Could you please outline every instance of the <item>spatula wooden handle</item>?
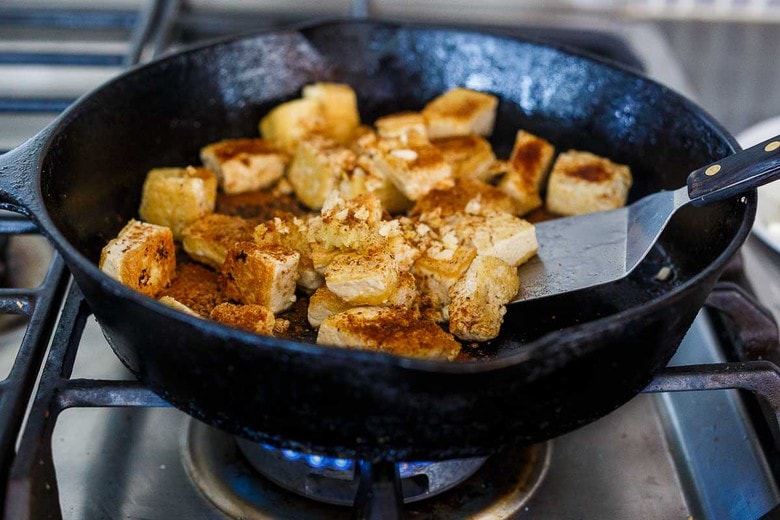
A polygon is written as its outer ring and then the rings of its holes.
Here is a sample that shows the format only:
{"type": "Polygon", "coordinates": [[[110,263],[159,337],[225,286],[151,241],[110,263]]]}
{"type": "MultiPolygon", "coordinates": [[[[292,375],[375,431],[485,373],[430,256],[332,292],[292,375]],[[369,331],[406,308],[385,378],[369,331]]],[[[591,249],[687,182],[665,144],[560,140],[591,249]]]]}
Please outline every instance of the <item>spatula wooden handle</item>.
{"type": "Polygon", "coordinates": [[[780,178],[780,135],[692,172],[689,176],[687,182],[689,196],[693,205],[702,206],[729,198],[780,178]]]}

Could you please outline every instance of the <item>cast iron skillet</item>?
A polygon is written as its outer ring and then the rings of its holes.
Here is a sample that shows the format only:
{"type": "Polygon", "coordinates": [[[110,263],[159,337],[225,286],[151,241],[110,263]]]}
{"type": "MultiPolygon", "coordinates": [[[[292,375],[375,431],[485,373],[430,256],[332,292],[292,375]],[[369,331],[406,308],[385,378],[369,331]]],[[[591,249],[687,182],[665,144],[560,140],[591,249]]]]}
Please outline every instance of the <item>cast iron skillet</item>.
{"type": "Polygon", "coordinates": [[[510,307],[500,336],[474,361],[451,363],[404,359],[378,353],[343,350],[259,336],[185,315],[136,293],[103,275],[96,266],[101,247],[137,212],[144,174],[151,166],[196,164],[199,147],[221,138],[257,135],[257,121],[274,104],[298,96],[302,85],[323,80],[346,82],[356,89],[364,122],[397,110],[414,109],[453,86],[461,85],[493,93],[501,98],[493,143],[500,154],[507,155],[516,130],[521,127],[555,142],[559,149],[585,149],[631,165],[636,179],[631,198],[684,185],[689,171],[733,153],[737,144],[703,111],[664,87],[621,68],[551,46],[462,31],[359,21],[314,24],[295,30],[271,32],[188,51],[133,70],[82,99],[34,139],[0,159],[0,194],[7,207],[31,216],[64,257],[117,356],[150,388],[192,416],[250,439],[329,455],[378,460],[440,459],[489,453],[506,444],[551,438],[609,413],[640,391],[672,355],[725,264],[745,239],[756,212],[755,192],[706,208],[686,208],[675,216],[654,252],[628,280],[575,294],[510,307]],[[664,283],[653,278],[662,265],[673,266],[674,276],[664,283]]]}

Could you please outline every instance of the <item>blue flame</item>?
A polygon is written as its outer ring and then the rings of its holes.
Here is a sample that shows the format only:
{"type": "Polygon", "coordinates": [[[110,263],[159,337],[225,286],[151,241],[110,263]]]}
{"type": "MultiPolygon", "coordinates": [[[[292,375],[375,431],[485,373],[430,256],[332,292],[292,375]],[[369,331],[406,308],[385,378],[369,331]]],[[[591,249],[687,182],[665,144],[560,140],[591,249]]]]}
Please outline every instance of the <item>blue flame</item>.
{"type": "Polygon", "coordinates": [[[276,453],[280,453],[285,460],[292,461],[297,461],[302,459],[311,467],[316,469],[329,468],[339,471],[347,471],[352,469],[355,462],[349,459],[324,457],[320,455],[305,454],[288,449],[280,450],[268,444],[260,444],[265,449],[276,453]]]}

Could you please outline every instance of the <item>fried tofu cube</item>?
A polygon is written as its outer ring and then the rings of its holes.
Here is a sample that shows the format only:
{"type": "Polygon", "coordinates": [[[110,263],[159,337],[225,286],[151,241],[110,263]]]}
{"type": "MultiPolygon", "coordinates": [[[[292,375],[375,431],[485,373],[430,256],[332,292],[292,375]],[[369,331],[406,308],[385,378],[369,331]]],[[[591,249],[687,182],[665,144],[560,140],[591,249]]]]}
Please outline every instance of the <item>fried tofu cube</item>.
{"type": "Polygon", "coordinates": [[[215,213],[204,217],[194,222],[182,232],[182,244],[185,251],[190,257],[199,262],[218,268],[223,264],[227,255],[228,249],[237,242],[252,240],[255,224],[243,218],[215,213]]]}
{"type": "Polygon", "coordinates": [[[206,167],[215,172],[217,176],[219,185],[225,193],[230,194],[242,193],[267,188],[272,185],[283,176],[289,157],[279,151],[267,141],[263,139],[227,139],[203,147],[200,152],[200,157],[206,167]]]}
{"type": "Polygon", "coordinates": [[[310,222],[310,235],[315,242],[323,246],[320,253],[327,253],[335,249],[364,249],[376,244],[379,239],[378,228],[382,218],[382,205],[374,194],[368,193],[349,200],[342,199],[334,191],[325,202],[321,212],[321,216],[313,218],[310,222]]]}
{"type": "Polygon", "coordinates": [[[273,109],[260,121],[259,126],[260,133],[263,138],[271,141],[280,149],[290,155],[294,154],[299,142],[313,134],[321,133],[326,129],[327,125],[321,102],[317,99],[309,98],[297,99],[280,104],[273,109]]]}
{"type": "Polygon", "coordinates": [[[369,350],[375,350],[399,356],[427,359],[441,359],[454,360],[460,351],[461,345],[452,335],[446,332],[433,322],[421,319],[412,311],[389,307],[356,307],[331,316],[323,321],[318,331],[317,344],[369,350]]]}
{"type": "Polygon", "coordinates": [[[214,211],[217,187],[217,178],[213,172],[205,168],[186,167],[188,168],[157,168],[149,171],[144,182],[139,214],[143,221],[170,228],[175,239],[180,239],[182,230],[191,223],[214,211]]]}
{"type": "Polygon", "coordinates": [[[314,328],[319,328],[323,321],[329,317],[356,306],[349,303],[324,286],[319,288],[310,296],[307,311],[307,316],[309,324],[314,328]]]}
{"type": "Polygon", "coordinates": [[[552,168],[547,190],[547,209],[551,212],[562,215],[575,215],[619,208],[625,205],[632,182],[632,176],[628,166],[617,164],[605,158],[583,151],[568,151],[559,155],[552,168]]]}
{"type": "Polygon", "coordinates": [[[254,234],[254,241],[259,245],[276,245],[285,247],[299,252],[301,256],[298,265],[298,286],[308,291],[313,291],[320,287],[324,284],[324,279],[321,273],[316,270],[312,259],[312,247],[309,236],[309,226],[307,221],[291,214],[283,214],[255,227],[254,234]]]}
{"type": "Polygon", "coordinates": [[[224,293],[227,297],[240,303],[263,305],[276,314],[287,309],[296,301],[295,292],[297,277],[297,266],[301,253],[279,246],[261,246],[251,242],[239,242],[229,249],[225,262],[220,269],[222,276],[224,293]]]}
{"type": "Polygon", "coordinates": [[[441,151],[445,161],[451,165],[454,178],[467,177],[485,181],[489,180],[494,174],[492,167],[496,161],[496,157],[490,144],[485,138],[475,134],[471,134],[463,136],[456,136],[437,139],[431,142],[441,151]]]}
{"type": "Polygon", "coordinates": [[[349,149],[344,147],[335,141],[319,136],[314,136],[299,143],[288,172],[288,177],[299,200],[308,207],[315,210],[319,210],[330,192],[336,189],[341,178],[347,171],[351,171],[355,167],[356,155],[349,149]]]}
{"type": "Polygon", "coordinates": [[[150,224],[131,219],[114,239],[110,240],[101,252],[99,267],[105,274],[125,285],[145,295],[154,297],[170,284],[175,275],[176,261],[172,231],[167,227],[150,224]]]}
{"type": "Polygon", "coordinates": [[[423,222],[428,222],[437,227],[441,224],[442,219],[464,212],[477,213],[488,211],[511,213],[514,208],[514,204],[511,198],[503,192],[492,185],[476,179],[463,177],[456,179],[452,187],[434,189],[417,200],[410,214],[419,217],[423,222]]]}
{"type": "Polygon", "coordinates": [[[275,331],[276,319],[273,312],[268,308],[262,305],[251,304],[241,305],[226,302],[215,307],[210,314],[211,319],[229,326],[245,330],[259,334],[273,336],[275,331]]]}
{"type": "Polygon", "coordinates": [[[390,213],[399,213],[407,210],[411,205],[411,201],[402,194],[393,183],[377,170],[372,164],[367,165],[360,162],[365,162],[365,158],[359,157],[357,167],[342,177],[338,187],[338,194],[345,199],[351,199],[370,192],[378,197],[384,210],[390,213]]]}
{"type": "Polygon", "coordinates": [[[319,100],[326,124],[325,133],[342,144],[346,144],[351,141],[356,130],[360,123],[360,117],[357,105],[357,99],[355,91],[349,85],[337,83],[317,83],[303,87],[302,91],[303,99],[319,100]]]}
{"type": "Polygon", "coordinates": [[[468,341],[487,341],[498,336],[506,309],[506,304],[516,295],[519,288],[519,280],[517,269],[496,257],[479,255],[474,259],[463,277],[450,289],[449,320],[449,330],[458,338],[468,341]]]}
{"type": "Polygon", "coordinates": [[[373,251],[364,253],[348,252],[337,255],[325,270],[325,283],[329,290],[349,303],[355,305],[379,305],[384,303],[389,299],[396,287],[399,277],[399,271],[398,266],[394,258],[390,253],[381,251],[373,251]]]}
{"type": "MultiPolygon", "coordinates": [[[[318,328],[324,320],[333,315],[358,306],[346,301],[325,287],[319,287],[310,298],[307,311],[308,321],[312,327],[318,328]]],[[[413,275],[408,271],[399,273],[397,286],[387,300],[380,306],[403,308],[409,310],[416,310],[417,298],[416,282],[413,275]]]]}
{"type": "Polygon", "coordinates": [[[159,300],[160,302],[169,307],[189,315],[193,316],[200,317],[200,315],[192,309],[170,296],[162,296],[159,300]]]}
{"type": "Polygon", "coordinates": [[[405,197],[411,200],[416,200],[438,186],[447,186],[452,184],[452,170],[450,166],[444,159],[439,149],[430,144],[409,144],[408,146],[387,151],[379,150],[371,159],[376,169],[393,183],[405,197]]]}
{"type": "Polygon", "coordinates": [[[398,139],[403,143],[416,142],[428,142],[428,134],[425,119],[421,113],[417,112],[403,112],[384,116],[376,120],[374,124],[378,134],[381,138],[398,139]]]}
{"type": "Polygon", "coordinates": [[[524,263],[537,253],[538,245],[534,226],[525,220],[503,212],[486,212],[482,214],[463,214],[452,219],[452,229],[461,244],[471,246],[477,250],[478,255],[497,257],[511,266],[516,267],[524,263]]]}
{"type": "Polygon", "coordinates": [[[462,136],[473,134],[488,136],[492,134],[495,121],[498,99],[492,95],[460,87],[456,87],[439,96],[425,105],[422,113],[425,118],[430,140],[454,136],[462,136]]]}
{"type": "Polygon", "coordinates": [[[435,309],[441,309],[450,304],[449,290],[464,274],[477,254],[475,248],[464,246],[447,247],[442,244],[437,244],[427,249],[415,262],[412,268],[412,274],[415,276],[420,293],[427,298],[429,305],[435,309]]]}
{"type": "Polygon", "coordinates": [[[530,133],[520,130],[517,134],[513,149],[508,164],[507,172],[498,184],[498,188],[509,195],[515,202],[515,214],[521,216],[537,208],[542,206],[541,191],[554,156],[554,147],[549,142],[530,133]]]}

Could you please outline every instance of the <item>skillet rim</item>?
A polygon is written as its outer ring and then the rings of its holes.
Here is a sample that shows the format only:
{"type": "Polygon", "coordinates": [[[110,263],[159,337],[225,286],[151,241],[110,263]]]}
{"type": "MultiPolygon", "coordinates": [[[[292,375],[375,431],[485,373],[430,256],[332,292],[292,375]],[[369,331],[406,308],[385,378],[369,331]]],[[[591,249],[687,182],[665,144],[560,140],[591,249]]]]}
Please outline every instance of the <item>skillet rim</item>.
{"type": "MultiPolygon", "coordinates": [[[[696,103],[664,85],[627,66],[560,44],[529,37],[520,38],[450,25],[364,19],[335,18],[299,23],[280,29],[271,28],[214,40],[186,47],[126,71],[80,97],[32,141],[41,141],[34,188],[41,212],[35,216],[45,233],[58,247],[59,251],[77,265],[85,275],[93,279],[112,297],[124,298],[168,319],[183,322],[186,326],[206,330],[224,342],[222,349],[242,349],[262,347],[277,348],[310,356],[341,357],[345,360],[379,364],[411,371],[456,374],[481,374],[548,358],[548,351],[558,344],[601,333],[614,324],[656,311],[659,307],[670,305],[698,284],[714,270],[722,268],[746,240],[756,214],[757,192],[752,190],[739,196],[745,198],[745,213],[739,227],[728,245],[710,264],[686,281],[640,305],[581,324],[549,332],[531,342],[525,344],[512,354],[484,359],[472,359],[455,362],[409,358],[381,352],[328,346],[260,335],[180,312],[135,291],[106,275],[62,234],[50,215],[42,190],[43,167],[50,151],[59,136],[64,135],[70,122],[84,111],[90,100],[117,83],[122,83],[148,69],[165,67],[167,63],[179,60],[184,56],[274,35],[298,35],[308,40],[304,32],[325,26],[343,24],[351,25],[368,24],[399,30],[409,29],[474,35],[545,48],[616,71],[622,76],[641,81],[660,91],[661,95],[674,97],[685,109],[698,115],[701,122],[726,144],[733,154],[741,148],[721,124],[696,103]]],[[[565,358],[579,357],[600,347],[596,341],[574,354],[566,351],[565,358]]],[[[554,365],[566,363],[563,359],[554,365]]]]}

